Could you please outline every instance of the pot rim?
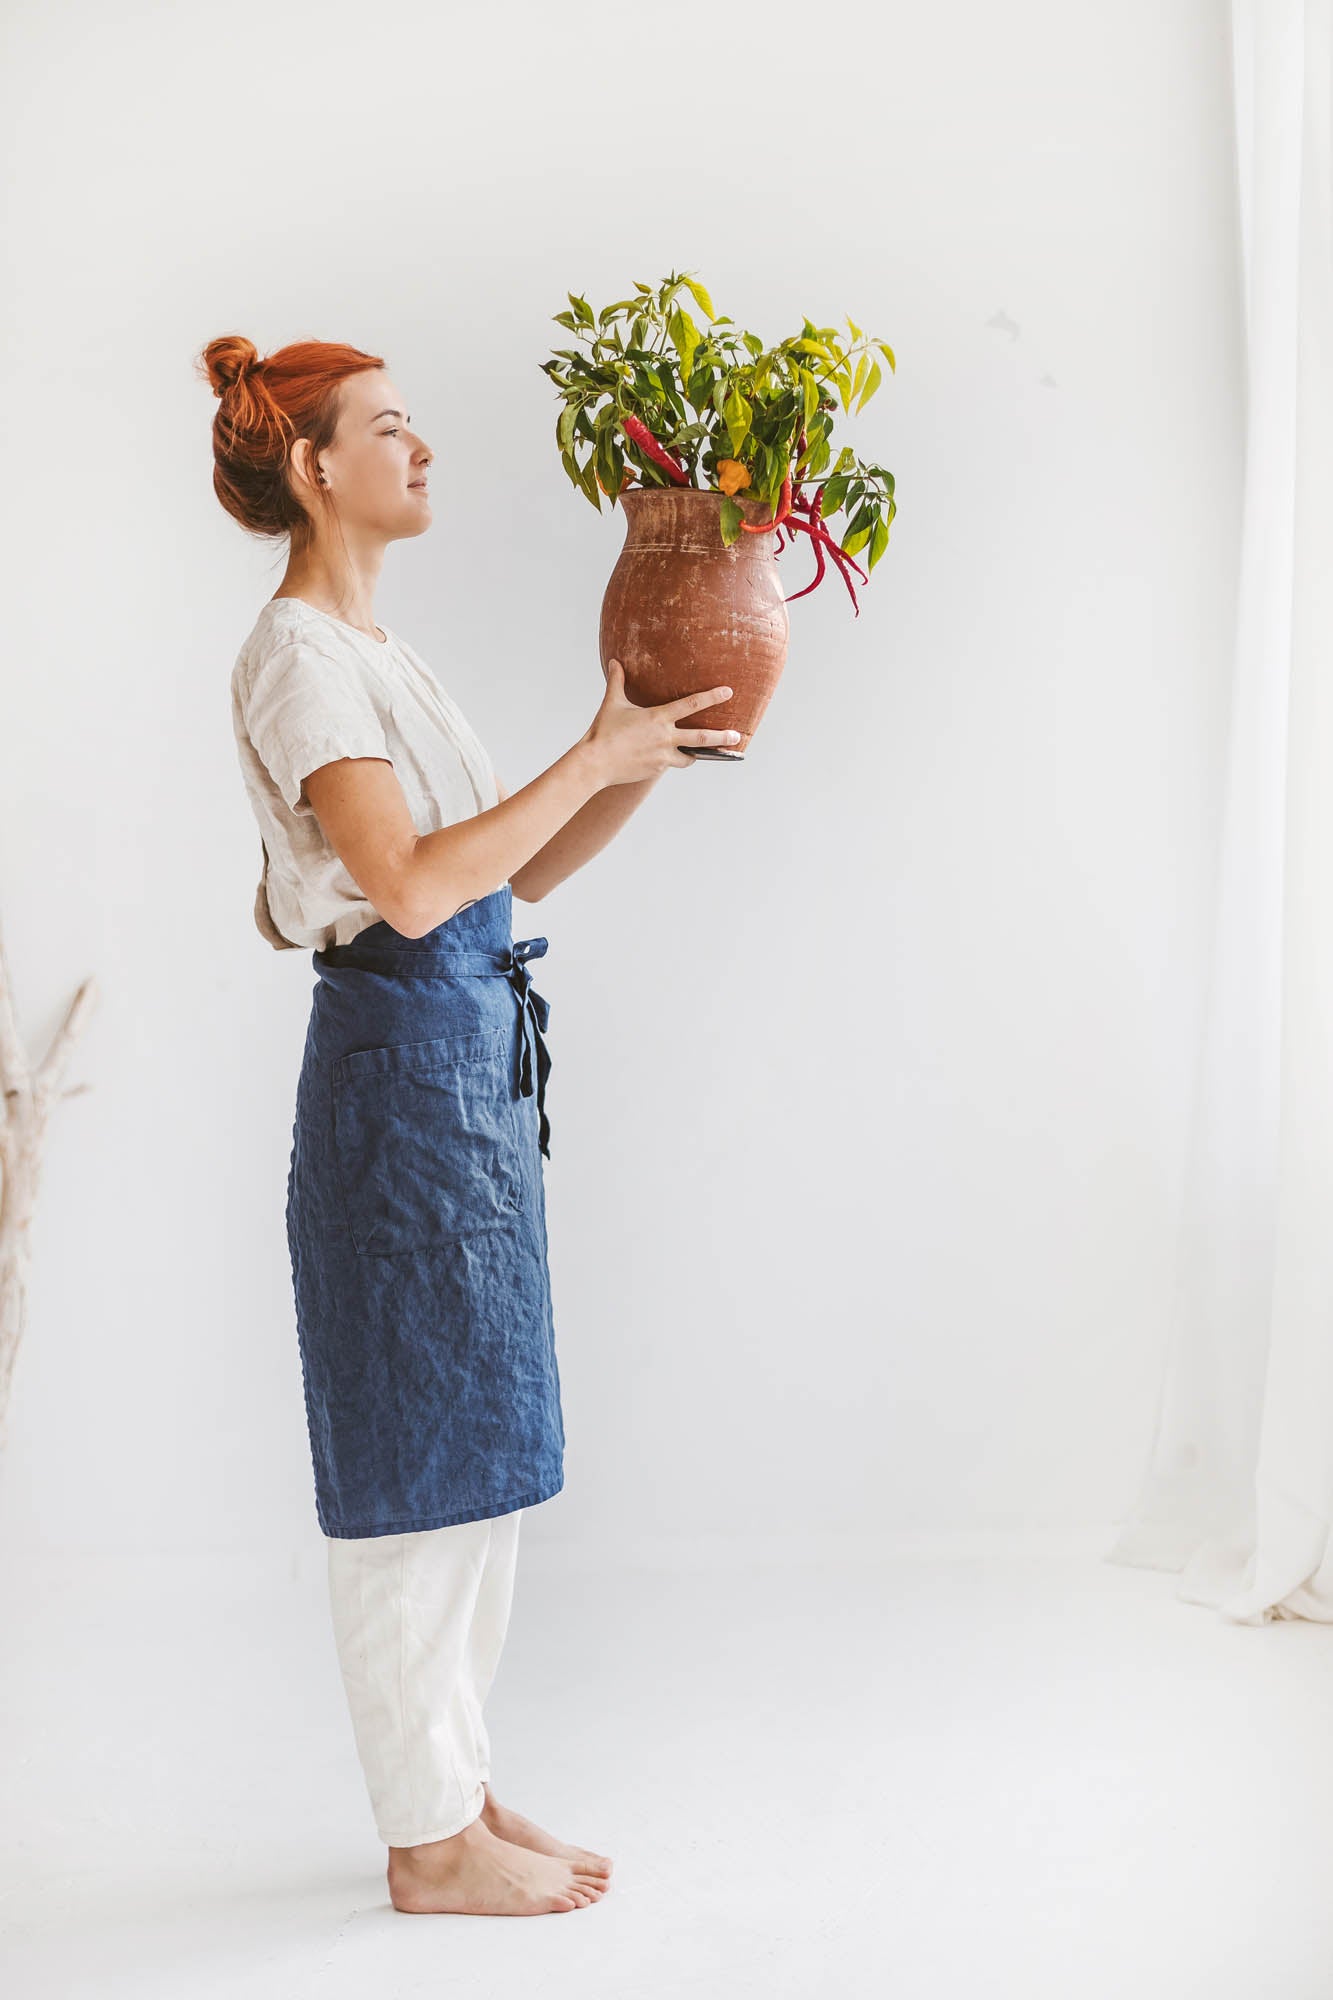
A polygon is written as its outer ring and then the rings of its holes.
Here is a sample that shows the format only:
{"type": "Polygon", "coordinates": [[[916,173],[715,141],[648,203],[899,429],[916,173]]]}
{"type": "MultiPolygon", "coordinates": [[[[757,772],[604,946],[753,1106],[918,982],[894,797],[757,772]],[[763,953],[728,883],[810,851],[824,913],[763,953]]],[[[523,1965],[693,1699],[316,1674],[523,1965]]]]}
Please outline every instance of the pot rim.
{"type": "MultiPolygon", "coordinates": [[[[686,496],[719,503],[726,497],[720,490],[672,485],[657,488],[636,486],[623,489],[616,497],[619,504],[650,499],[680,499],[686,496]]],[[[767,503],[743,494],[733,495],[742,507],[758,510],[766,518],[770,510],[767,503]]]]}

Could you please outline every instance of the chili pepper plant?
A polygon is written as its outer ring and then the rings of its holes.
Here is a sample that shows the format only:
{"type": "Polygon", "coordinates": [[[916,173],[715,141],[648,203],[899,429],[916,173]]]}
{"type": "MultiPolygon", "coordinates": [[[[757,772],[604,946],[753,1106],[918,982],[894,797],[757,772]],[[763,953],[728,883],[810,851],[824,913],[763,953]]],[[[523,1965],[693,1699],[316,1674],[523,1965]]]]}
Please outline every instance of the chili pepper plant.
{"type": "Polygon", "coordinates": [[[612,501],[637,479],[644,488],[672,484],[719,492],[721,540],[730,547],[742,533],[776,533],[778,552],[802,534],[810,539],[816,567],[814,580],[787,602],[816,589],[831,564],[838,570],[860,615],[852,573],[869,581],[854,557],[866,547],[871,571],[887,546],[896,507],[892,472],[861,460],[845,445],[831,466],[833,412],[859,413],[881,385],[882,370],[873,348],[896,370],[892,349],[847,320],[852,345],[846,346],[838,330],[804,320],[801,332],[772,346],[714,313],[708,292],[693,276],[672,273],[656,289],[634,280],[635,295],[594,312],[586,298],[568,292],[570,309],[551,316],[582,342],[540,364],[564,401],[555,431],[565,471],[600,513],[603,494],[612,501]],[[767,521],[747,521],[735,495],[741,492],[771,509],[767,521]],[[681,296],[686,291],[709,325],[702,331],[681,296]],[[840,537],[828,525],[839,512],[846,516],[840,537]]]}

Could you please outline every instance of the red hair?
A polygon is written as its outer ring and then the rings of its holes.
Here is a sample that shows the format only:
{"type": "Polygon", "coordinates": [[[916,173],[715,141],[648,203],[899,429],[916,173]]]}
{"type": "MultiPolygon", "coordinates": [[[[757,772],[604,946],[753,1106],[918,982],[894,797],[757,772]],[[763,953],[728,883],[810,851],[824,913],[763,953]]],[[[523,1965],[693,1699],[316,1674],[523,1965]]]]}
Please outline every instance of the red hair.
{"type": "MultiPolygon", "coordinates": [[[[340,409],[340,384],[354,374],[386,366],[383,359],[342,343],[309,340],[288,344],[261,361],[253,342],[234,333],[211,340],[201,354],[202,370],[220,399],[213,423],[214,491],[225,510],[252,534],[264,538],[288,535],[292,554],[299,554],[314,541],[318,526],[289,476],[292,443],[300,436],[310,440],[311,459],[334,443],[340,409]]],[[[310,492],[311,502],[337,517],[328,495],[317,485],[310,492]]]]}

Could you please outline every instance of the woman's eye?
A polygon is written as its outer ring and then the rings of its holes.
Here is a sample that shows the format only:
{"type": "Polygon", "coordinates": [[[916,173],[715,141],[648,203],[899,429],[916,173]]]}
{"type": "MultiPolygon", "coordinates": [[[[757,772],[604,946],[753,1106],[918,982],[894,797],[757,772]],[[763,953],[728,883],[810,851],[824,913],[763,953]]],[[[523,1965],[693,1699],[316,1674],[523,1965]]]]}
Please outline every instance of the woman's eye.
{"type": "Polygon", "coordinates": [[[380,435],[397,435],[397,427],[391,427],[380,435]]]}

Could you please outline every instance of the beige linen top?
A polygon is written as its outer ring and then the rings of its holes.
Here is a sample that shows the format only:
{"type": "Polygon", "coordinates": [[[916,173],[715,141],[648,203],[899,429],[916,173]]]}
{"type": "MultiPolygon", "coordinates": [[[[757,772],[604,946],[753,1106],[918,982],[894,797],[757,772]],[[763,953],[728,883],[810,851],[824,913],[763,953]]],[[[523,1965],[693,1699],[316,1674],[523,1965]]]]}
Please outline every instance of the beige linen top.
{"type": "Polygon", "coordinates": [[[499,804],[498,784],[489,756],[461,712],[415,651],[386,626],[383,642],[295,597],[268,600],[238,654],[230,679],[233,722],[241,768],[262,841],[263,859],[253,912],[257,927],[274,948],[322,949],[347,942],[382,916],[363,895],[325,837],[303,788],[308,773],[337,758],[380,757],[394,765],[417,832],[428,833],[499,804]]]}

